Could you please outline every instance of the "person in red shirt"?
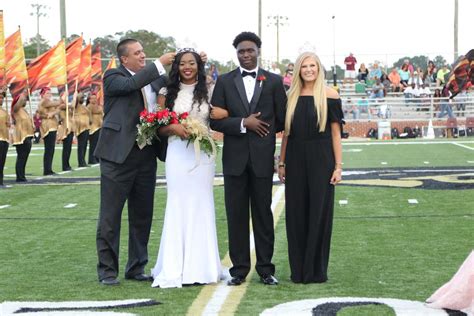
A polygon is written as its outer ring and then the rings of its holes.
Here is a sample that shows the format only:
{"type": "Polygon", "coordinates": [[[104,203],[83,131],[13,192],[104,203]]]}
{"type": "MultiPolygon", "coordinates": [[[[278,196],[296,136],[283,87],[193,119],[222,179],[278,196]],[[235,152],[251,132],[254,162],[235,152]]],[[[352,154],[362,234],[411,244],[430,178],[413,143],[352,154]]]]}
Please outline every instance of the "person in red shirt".
{"type": "Polygon", "coordinates": [[[355,69],[355,65],[357,64],[357,60],[356,59],[351,52],[350,55],[345,58],[344,63],[346,66],[345,74],[344,76],[343,85],[349,80],[352,85],[353,83],[353,79],[356,78],[357,75],[355,69]]]}

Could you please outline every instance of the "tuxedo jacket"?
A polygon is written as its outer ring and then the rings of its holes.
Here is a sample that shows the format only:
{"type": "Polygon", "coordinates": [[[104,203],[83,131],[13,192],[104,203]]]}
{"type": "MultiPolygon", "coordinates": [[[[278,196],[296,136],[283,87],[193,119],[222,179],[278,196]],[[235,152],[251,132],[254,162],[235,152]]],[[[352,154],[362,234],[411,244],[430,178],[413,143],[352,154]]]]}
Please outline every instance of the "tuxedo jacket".
{"type": "Polygon", "coordinates": [[[259,68],[255,84],[253,97],[250,103],[248,102],[240,69],[238,68],[219,77],[214,88],[211,104],[226,109],[230,116],[221,120],[210,120],[211,129],[224,133],[223,162],[223,175],[239,176],[243,173],[249,161],[257,177],[272,177],[274,170],[275,134],[283,130],[285,117],[287,98],[281,77],[259,68]],[[247,133],[241,133],[241,121],[250,114],[261,112],[259,119],[270,124],[268,136],[262,137],[247,128],[247,133]]]}
{"type": "MultiPolygon", "coordinates": [[[[96,149],[94,153],[96,157],[117,163],[123,163],[129,154],[136,141],[137,131],[137,125],[139,122],[139,114],[144,108],[144,104],[143,94],[141,88],[149,84],[157,94],[161,87],[166,86],[166,76],[160,76],[155,64],[150,64],[132,76],[130,72],[122,65],[117,68],[108,70],[104,75],[103,79],[104,93],[104,120],[96,149]]],[[[157,142],[154,144],[157,155],[160,150],[160,146],[166,142],[157,142]]]]}

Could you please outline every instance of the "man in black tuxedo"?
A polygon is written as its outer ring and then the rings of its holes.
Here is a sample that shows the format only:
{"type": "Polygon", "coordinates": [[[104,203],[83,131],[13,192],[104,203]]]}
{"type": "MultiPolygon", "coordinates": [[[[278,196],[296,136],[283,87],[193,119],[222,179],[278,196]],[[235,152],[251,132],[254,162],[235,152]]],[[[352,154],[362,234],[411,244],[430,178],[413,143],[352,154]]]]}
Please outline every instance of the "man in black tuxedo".
{"type": "Polygon", "coordinates": [[[235,38],[233,45],[236,49],[240,67],[218,78],[213,93],[211,104],[226,109],[230,116],[221,120],[211,120],[211,128],[224,133],[223,166],[226,210],[228,223],[229,251],[233,267],[229,270],[232,278],[227,285],[240,285],[245,279],[250,270],[249,213],[249,201],[251,206],[251,212],[257,258],[256,269],[263,283],[269,285],[275,285],[279,282],[274,278],[275,268],[271,261],[274,247],[274,223],[271,209],[272,195],[272,181],[274,170],[275,134],[283,130],[286,104],[287,99],[281,77],[270,73],[258,67],[257,62],[262,40],[252,32],[243,32],[235,38]]]}
{"type": "MultiPolygon", "coordinates": [[[[164,77],[165,72],[163,65],[171,65],[175,53],[167,53],[147,66],[145,62],[145,56],[142,45],[135,39],[124,39],[117,45],[117,54],[122,66],[106,71],[103,79],[105,100],[103,125],[95,153],[100,160],[101,179],[100,208],[96,238],[98,257],[97,267],[99,282],[105,285],[118,285],[120,228],[122,211],[126,200],[128,204],[129,232],[128,260],[125,272],[125,278],[140,281],[147,281],[152,279],[144,273],[144,268],[148,261],[147,247],[152,221],[157,162],[156,157],[157,149],[153,146],[146,146],[141,149],[136,144],[137,126],[140,112],[145,108],[151,111],[155,111],[157,90],[165,84],[164,77]]],[[[157,141],[157,147],[162,144],[157,141]]]]}

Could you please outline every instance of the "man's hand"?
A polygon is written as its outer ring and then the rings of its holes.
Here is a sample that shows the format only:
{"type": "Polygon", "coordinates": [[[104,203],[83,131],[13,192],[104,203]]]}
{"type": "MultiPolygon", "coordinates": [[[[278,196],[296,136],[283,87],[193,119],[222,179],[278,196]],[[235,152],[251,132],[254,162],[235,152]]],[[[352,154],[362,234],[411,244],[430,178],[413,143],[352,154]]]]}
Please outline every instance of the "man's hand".
{"type": "Polygon", "coordinates": [[[244,119],[243,123],[244,127],[253,131],[257,133],[259,136],[264,137],[268,135],[269,131],[268,127],[271,125],[267,123],[258,119],[258,118],[261,114],[261,112],[257,112],[259,113],[252,114],[248,117],[244,119]]]}
{"type": "Polygon", "coordinates": [[[225,118],[227,118],[229,115],[228,111],[220,107],[217,107],[211,106],[210,118],[212,119],[219,120],[225,118]]]}
{"type": "Polygon", "coordinates": [[[169,52],[171,53],[166,53],[159,58],[160,63],[164,66],[169,65],[171,65],[173,63],[176,53],[174,52],[169,52]]]}
{"type": "Polygon", "coordinates": [[[206,63],[208,59],[207,56],[207,54],[203,51],[199,53],[200,56],[202,61],[204,62],[202,63],[206,63]]]}

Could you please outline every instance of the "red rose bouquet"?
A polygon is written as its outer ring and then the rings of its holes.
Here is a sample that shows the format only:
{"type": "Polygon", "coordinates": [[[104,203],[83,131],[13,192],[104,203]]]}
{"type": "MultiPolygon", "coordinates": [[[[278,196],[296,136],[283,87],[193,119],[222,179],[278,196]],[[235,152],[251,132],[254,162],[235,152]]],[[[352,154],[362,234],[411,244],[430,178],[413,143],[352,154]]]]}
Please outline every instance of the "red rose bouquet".
{"type": "Polygon", "coordinates": [[[145,109],[140,113],[139,124],[137,124],[137,136],[136,140],[138,145],[141,150],[147,145],[151,145],[153,140],[158,138],[157,131],[160,127],[165,126],[172,124],[178,124],[182,122],[189,114],[186,112],[179,115],[175,112],[166,108],[156,112],[149,112],[145,109]]]}

